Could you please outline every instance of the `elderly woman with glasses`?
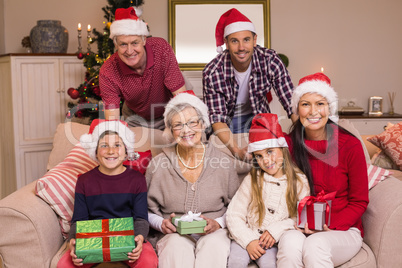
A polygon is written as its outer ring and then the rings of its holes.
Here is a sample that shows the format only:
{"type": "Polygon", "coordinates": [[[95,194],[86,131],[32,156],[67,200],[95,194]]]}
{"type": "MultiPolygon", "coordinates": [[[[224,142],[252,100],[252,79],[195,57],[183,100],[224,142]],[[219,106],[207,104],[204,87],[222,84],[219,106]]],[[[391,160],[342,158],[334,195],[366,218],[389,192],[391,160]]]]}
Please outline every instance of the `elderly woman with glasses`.
{"type": "Polygon", "coordinates": [[[164,135],[170,138],[173,142],[170,146],[163,148],[163,152],[154,158],[148,167],[146,175],[148,190],[149,221],[152,228],[159,231],[156,247],[159,259],[159,268],[190,267],[226,267],[227,258],[230,250],[230,241],[226,227],[225,215],[228,204],[239,186],[239,181],[232,158],[222,152],[211,144],[204,142],[205,131],[210,125],[207,106],[197,97],[188,93],[180,93],[172,99],[167,105],[164,113],[165,129],[164,135]],[[173,216],[181,216],[190,212],[201,212],[201,217],[205,219],[207,224],[202,234],[181,235],[176,231],[176,227],[172,222],[173,216]]]}

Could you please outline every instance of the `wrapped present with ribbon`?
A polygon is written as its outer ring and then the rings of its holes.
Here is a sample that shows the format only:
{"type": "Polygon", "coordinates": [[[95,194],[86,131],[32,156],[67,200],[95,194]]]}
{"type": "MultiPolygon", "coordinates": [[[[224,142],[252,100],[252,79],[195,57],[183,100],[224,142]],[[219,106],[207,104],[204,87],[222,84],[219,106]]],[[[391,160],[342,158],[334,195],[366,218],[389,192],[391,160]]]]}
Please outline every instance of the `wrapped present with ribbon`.
{"type": "Polygon", "coordinates": [[[308,228],[312,230],[323,230],[324,223],[328,226],[330,225],[331,215],[331,209],[332,201],[335,197],[337,191],[326,194],[322,191],[316,196],[308,196],[302,199],[298,204],[298,212],[297,217],[298,227],[304,228],[307,221],[308,225],[308,228]]]}
{"type": "Polygon", "coordinates": [[[204,229],[206,225],[206,220],[200,217],[201,213],[194,213],[190,210],[188,213],[180,217],[176,217],[172,218],[172,222],[176,227],[177,232],[182,235],[186,234],[190,234],[205,233],[204,229]]]}
{"type": "Polygon", "coordinates": [[[134,234],[134,226],[132,217],[128,217],[126,218],[121,218],[97,220],[77,221],[76,226],[76,243],[75,248],[77,257],[83,259],[83,263],[95,263],[121,261],[129,260],[127,253],[132,251],[135,247],[134,234]]]}

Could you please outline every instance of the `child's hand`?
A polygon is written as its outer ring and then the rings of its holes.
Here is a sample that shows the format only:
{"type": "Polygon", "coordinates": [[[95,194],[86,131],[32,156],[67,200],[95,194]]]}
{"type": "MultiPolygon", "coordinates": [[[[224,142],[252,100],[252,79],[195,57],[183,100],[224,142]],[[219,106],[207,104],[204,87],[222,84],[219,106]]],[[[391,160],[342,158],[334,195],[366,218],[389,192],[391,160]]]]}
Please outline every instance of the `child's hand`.
{"type": "Polygon", "coordinates": [[[175,217],[175,213],[172,213],[169,219],[165,219],[163,220],[161,228],[162,228],[162,233],[164,234],[168,234],[176,232],[176,227],[174,226],[172,222],[172,218],[175,217]]]}
{"type": "Polygon", "coordinates": [[[82,261],[83,261],[82,259],[78,259],[76,255],[75,254],[75,245],[76,241],[75,239],[71,239],[68,244],[68,247],[70,251],[70,256],[72,257],[72,261],[75,266],[81,266],[83,265],[82,261]]]}
{"type": "Polygon", "coordinates": [[[266,252],[259,244],[259,240],[253,240],[247,245],[246,249],[249,255],[252,260],[256,260],[262,256],[262,255],[266,253],[266,252]]]}
{"type": "Polygon", "coordinates": [[[260,246],[264,249],[268,249],[272,247],[276,242],[276,241],[272,236],[266,229],[263,234],[260,237],[259,242],[260,246]]]}
{"type": "Polygon", "coordinates": [[[307,235],[313,234],[319,232],[326,231],[330,231],[331,229],[330,230],[326,224],[324,224],[323,229],[324,230],[310,230],[308,227],[308,223],[306,222],[304,229],[301,229],[296,226],[295,225],[296,230],[298,230],[306,234],[307,235]]]}
{"type": "Polygon", "coordinates": [[[129,262],[132,263],[136,261],[139,258],[142,251],[142,245],[144,241],[144,237],[142,235],[138,235],[135,237],[136,247],[136,248],[132,250],[133,251],[128,253],[129,262]]]}
{"type": "Polygon", "coordinates": [[[205,234],[209,234],[212,233],[217,230],[221,228],[221,227],[217,221],[213,219],[208,218],[202,215],[200,217],[206,220],[207,224],[205,228],[204,229],[205,234]]]}

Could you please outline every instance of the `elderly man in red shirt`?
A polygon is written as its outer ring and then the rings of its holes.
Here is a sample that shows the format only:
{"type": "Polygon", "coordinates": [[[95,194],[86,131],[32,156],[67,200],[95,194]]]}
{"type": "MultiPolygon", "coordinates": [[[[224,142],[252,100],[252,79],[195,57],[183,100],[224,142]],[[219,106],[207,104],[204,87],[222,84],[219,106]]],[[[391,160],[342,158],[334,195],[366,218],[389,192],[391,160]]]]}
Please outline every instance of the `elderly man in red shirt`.
{"type": "Polygon", "coordinates": [[[113,41],[117,50],[103,65],[100,70],[99,81],[102,99],[104,103],[106,119],[118,119],[120,115],[120,101],[124,100],[122,112],[125,119],[130,126],[142,126],[160,129],[164,128],[163,114],[165,105],[173,96],[186,90],[184,78],[180,70],[172,48],[164,39],[155,37],[148,37],[149,33],[146,23],[137,17],[141,15],[138,9],[131,7],[126,9],[121,8],[116,10],[115,19],[110,28],[110,37],[113,41]]]}

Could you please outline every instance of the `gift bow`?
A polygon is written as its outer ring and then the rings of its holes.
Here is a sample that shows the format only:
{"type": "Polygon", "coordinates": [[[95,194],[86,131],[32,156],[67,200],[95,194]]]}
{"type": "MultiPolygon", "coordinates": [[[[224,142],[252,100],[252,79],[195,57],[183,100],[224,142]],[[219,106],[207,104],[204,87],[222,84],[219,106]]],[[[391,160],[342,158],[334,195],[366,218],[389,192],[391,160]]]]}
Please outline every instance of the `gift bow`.
{"type": "Polygon", "coordinates": [[[336,191],[327,194],[322,190],[321,192],[316,195],[318,196],[307,196],[300,201],[298,207],[298,213],[299,219],[298,224],[302,223],[301,222],[301,213],[304,207],[307,206],[306,209],[306,213],[307,219],[312,219],[312,223],[313,224],[309,223],[309,229],[315,229],[314,205],[314,203],[319,202],[326,203],[325,222],[326,223],[328,223],[329,215],[329,209],[328,201],[334,199],[336,195],[336,191]]]}
{"type": "Polygon", "coordinates": [[[203,220],[204,219],[200,217],[201,213],[202,212],[196,213],[191,212],[193,211],[189,211],[188,214],[184,214],[186,215],[181,216],[179,220],[185,222],[190,222],[203,220]]]}

